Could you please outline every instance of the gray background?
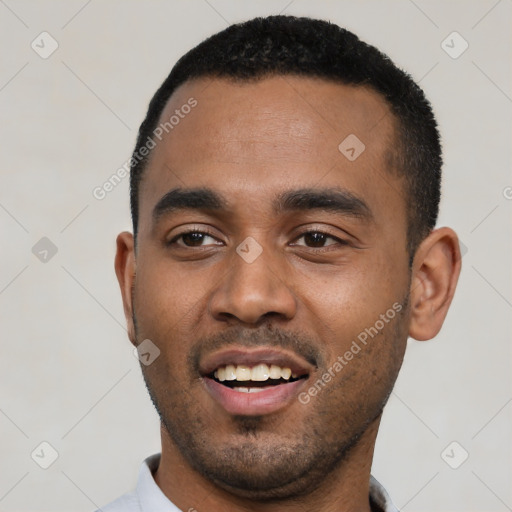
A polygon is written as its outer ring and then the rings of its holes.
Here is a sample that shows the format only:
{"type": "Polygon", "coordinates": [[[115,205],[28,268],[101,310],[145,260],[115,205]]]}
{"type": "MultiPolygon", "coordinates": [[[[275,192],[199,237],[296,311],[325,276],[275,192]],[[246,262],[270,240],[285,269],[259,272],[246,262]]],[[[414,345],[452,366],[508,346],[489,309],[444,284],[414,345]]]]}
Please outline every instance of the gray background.
{"type": "Polygon", "coordinates": [[[158,422],[127,337],[121,299],[113,267],[116,233],[130,228],[127,178],[100,202],[91,193],[128,160],[149,99],[179,56],[207,36],[236,21],[278,12],[330,19],[383,50],[418,80],[435,107],[443,137],[445,159],[441,225],[454,227],[467,250],[457,293],[443,330],[435,340],[420,343],[410,339],[402,372],[386,409],[376,448],[373,473],[388,490],[395,504],[405,511],[512,511],[511,470],[511,292],[510,283],[512,180],[510,173],[511,109],[511,0],[459,1],[236,1],[232,0],[154,1],[28,1],[0,0],[0,39],[3,62],[0,71],[1,147],[0,228],[1,244],[0,291],[1,338],[0,377],[0,511],[89,511],[133,487],[142,459],[159,450],[158,422]],[[51,452],[41,442],[50,442],[59,456],[46,471],[38,465],[50,462],[51,452]],[[51,56],[40,57],[53,43],[42,31],[47,31],[59,46],[51,56]],[[38,242],[46,236],[59,252],[43,255],[49,241],[38,242]],[[463,41],[450,33],[457,31],[470,47],[458,57],[463,41]],[[455,470],[462,460],[467,450],[469,458],[455,470]]]}

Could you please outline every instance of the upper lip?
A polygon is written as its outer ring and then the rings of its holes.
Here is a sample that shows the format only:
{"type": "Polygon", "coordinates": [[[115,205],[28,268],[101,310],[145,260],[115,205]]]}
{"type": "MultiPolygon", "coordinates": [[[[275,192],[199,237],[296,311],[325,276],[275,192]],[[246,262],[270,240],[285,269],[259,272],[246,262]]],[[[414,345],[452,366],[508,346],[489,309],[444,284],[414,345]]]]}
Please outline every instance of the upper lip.
{"type": "Polygon", "coordinates": [[[207,376],[211,374],[218,368],[229,364],[238,365],[254,366],[258,364],[277,365],[277,366],[290,368],[293,373],[300,377],[309,374],[313,369],[312,365],[296,354],[283,350],[278,350],[274,348],[260,348],[251,350],[244,348],[231,348],[215,352],[203,358],[199,363],[199,370],[202,376],[207,376]]]}

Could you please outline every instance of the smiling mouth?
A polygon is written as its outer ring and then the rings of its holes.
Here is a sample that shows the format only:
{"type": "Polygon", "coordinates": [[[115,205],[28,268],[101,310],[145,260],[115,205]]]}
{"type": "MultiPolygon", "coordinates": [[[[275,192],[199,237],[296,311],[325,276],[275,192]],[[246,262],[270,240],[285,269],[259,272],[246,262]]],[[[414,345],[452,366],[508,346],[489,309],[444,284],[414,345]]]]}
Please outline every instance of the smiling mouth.
{"type": "Polygon", "coordinates": [[[273,364],[268,365],[263,363],[252,366],[230,364],[219,367],[208,376],[215,381],[222,385],[232,389],[237,392],[254,393],[261,392],[274,387],[286,385],[308,377],[307,373],[300,375],[294,372],[288,367],[284,367],[273,364]]]}
{"type": "Polygon", "coordinates": [[[243,415],[250,416],[271,414],[291,406],[315,369],[315,365],[294,352],[269,347],[250,350],[240,347],[228,347],[223,350],[209,355],[199,362],[198,370],[203,379],[204,389],[216,403],[222,407],[228,414],[238,416],[243,415]]]}

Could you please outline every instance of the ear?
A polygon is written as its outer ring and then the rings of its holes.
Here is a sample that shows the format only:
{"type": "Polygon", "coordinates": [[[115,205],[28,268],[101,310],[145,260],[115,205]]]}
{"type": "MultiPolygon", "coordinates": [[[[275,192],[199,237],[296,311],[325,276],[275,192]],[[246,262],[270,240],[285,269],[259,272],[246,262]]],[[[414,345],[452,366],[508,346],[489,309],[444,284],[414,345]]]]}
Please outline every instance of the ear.
{"type": "Polygon", "coordinates": [[[136,346],[135,328],[133,324],[133,315],[132,292],[135,279],[136,269],[136,265],[133,235],[129,232],[122,232],[117,236],[116,243],[117,247],[115,261],[115,270],[121,291],[125,316],[127,324],[128,336],[132,344],[136,346]]]}
{"type": "Polygon", "coordinates": [[[461,259],[460,248],[457,235],[452,229],[445,227],[432,231],[428,237],[424,239],[418,248],[414,259],[411,279],[410,302],[411,312],[409,330],[409,336],[420,341],[428,340],[436,336],[441,328],[454,295],[461,268],[461,259]]]}

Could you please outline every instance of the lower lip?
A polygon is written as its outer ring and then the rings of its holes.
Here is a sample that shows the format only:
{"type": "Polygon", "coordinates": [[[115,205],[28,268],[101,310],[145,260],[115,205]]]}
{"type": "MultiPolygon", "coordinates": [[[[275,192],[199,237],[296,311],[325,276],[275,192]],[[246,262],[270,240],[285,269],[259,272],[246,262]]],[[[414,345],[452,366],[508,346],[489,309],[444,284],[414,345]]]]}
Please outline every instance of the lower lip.
{"type": "Polygon", "coordinates": [[[209,393],[228,413],[235,415],[260,415],[272,413],[284,407],[297,397],[300,389],[304,384],[307,379],[301,379],[289,383],[272,386],[260,391],[250,393],[237,391],[220,383],[209,377],[204,377],[203,380],[209,393]]]}

